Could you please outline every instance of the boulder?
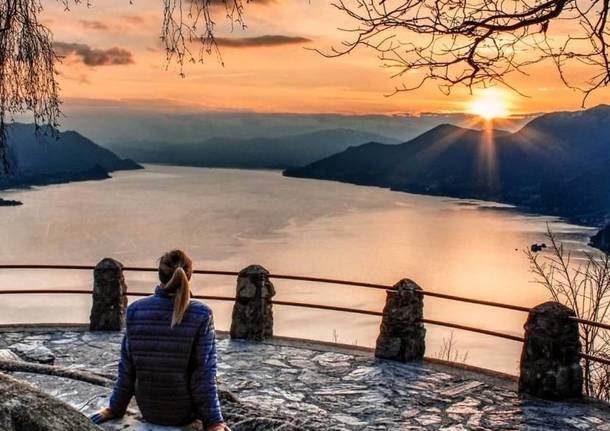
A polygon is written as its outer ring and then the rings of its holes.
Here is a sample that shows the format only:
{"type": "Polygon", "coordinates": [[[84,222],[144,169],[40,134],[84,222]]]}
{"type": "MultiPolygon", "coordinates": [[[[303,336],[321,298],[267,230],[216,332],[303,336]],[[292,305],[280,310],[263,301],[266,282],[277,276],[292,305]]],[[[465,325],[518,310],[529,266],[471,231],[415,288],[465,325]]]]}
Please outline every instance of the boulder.
{"type": "Polygon", "coordinates": [[[23,203],[19,201],[13,200],[6,200],[2,198],[0,198],[0,207],[5,206],[18,206],[23,205],[23,203]]]}
{"type": "Polygon", "coordinates": [[[536,243],[531,245],[530,250],[533,252],[539,252],[548,247],[547,246],[545,243],[539,244],[536,243]]]}
{"type": "Polygon", "coordinates": [[[610,224],[602,229],[595,235],[590,239],[590,245],[597,248],[607,254],[610,254],[610,224]]]}
{"type": "Polygon", "coordinates": [[[579,354],[581,350],[578,323],[569,318],[575,316],[573,310],[557,302],[548,302],[537,306],[532,309],[525,324],[525,339],[522,352],[520,367],[519,392],[524,394],[546,399],[557,400],[582,397],[583,372],[580,362],[579,354]]]}
{"type": "Polygon", "coordinates": [[[4,431],[100,431],[98,427],[92,424],[88,418],[68,405],[46,394],[30,385],[0,373],[0,423],[0,429],[4,431]]]}
{"type": "Polygon", "coordinates": [[[403,279],[394,286],[393,290],[388,291],[378,338],[376,344],[375,356],[381,358],[404,362],[422,359],[425,352],[425,337],[426,331],[423,324],[423,298],[422,289],[413,281],[409,279],[403,279]]]}
{"type": "Polygon", "coordinates": [[[41,344],[17,343],[9,346],[10,351],[16,354],[20,358],[27,361],[45,364],[53,364],[55,360],[55,356],[51,350],[41,344]]]}
{"type": "Polygon", "coordinates": [[[20,361],[21,359],[20,357],[10,350],[8,349],[0,349],[0,360],[5,361],[20,361]]]}

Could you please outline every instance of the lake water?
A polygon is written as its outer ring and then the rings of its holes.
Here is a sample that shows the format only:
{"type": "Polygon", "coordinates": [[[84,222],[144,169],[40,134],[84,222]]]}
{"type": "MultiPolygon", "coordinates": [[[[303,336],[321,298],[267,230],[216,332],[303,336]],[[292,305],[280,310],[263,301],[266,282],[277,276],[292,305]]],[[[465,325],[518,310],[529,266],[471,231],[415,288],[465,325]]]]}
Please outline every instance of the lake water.
{"type": "MultiPolygon", "coordinates": [[[[256,262],[273,272],[392,284],[404,277],[411,278],[427,290],[533,307],[549,298],[545,290],[534,283],[523,249],[535,242],[544,242],[547,222],[576,254],[585,250],[591,228],[569,225],[556,219],[508,211],[495,204],[393,192],[382,189],[322,181],[286,178],[276,171],[255,171],[149,166],[143,171],[117,172],[111,180],[73,183],[3,193],[3,197],[24,201],[24,206],[0,208],[0,259],[1,263],[94,264],[107,255],[129,265],[153,266],[163,251],[178,247],[190,252],[198,269],[237,270],[256,262]]],[[[376,317],[276,306],[276,334],[373,346],[380,322],[376,317]]],[[[89,296],[56,295],[17,296],[3,295],[0,310],[0,323],[35,322],[87,322],[90,305],[89,296]]],[[[276,280],[277,299],[290,300],[381,310],[385,299],[384,291],[276,280]]],[[[520,334],[526,314],[426,297],[425,317],[520,334]]],[[[468,354],[467,363],[512,373],[516,372],[521,344],[457,330],[453,333],[459,352],[468,354]]],[[[91,288],[92,274],[88,271],[0,270],[0,288],[91,288]]],[[[235,279],[223,277],[195,276],[193,290],[205,294],[234,295],[235,279]]],[[[428,325],[428,356],[439,351],[442,340],[452,334],[450,329],[428,325]]],[[[130,290],[154,290],[154,274],[125,273],[130,290]]],[[[228,329],[232,304],[211,301],[218,329],[228,329]]]]}

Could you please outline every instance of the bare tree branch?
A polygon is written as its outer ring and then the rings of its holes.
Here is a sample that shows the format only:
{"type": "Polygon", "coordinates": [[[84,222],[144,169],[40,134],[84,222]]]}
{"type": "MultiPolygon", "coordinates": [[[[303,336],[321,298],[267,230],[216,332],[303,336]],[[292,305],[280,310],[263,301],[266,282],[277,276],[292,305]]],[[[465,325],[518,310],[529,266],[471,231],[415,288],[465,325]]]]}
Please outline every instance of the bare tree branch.
{"type": "MultiPolygon", "coordinates": [[[[14,169],[10,159],[8,144],[8,123],[14,120],[16,115],[31,113],[38,132],[54,133],[62,114],[56,66],[60,60],[53,48],[52,32],[38,21],[43,8],[43,0],[0,0],[0,174],[10,174],[14,169]]],[[[162,0],[164,13],[160,36],[165,46],[167,64],[174,62],[178,64],[182,75],[185,62],[203,61],[205,55],[216,54],[221,61],[220,55],[214,36],[215,22],[214,17],[218,16],[244,28],[242,0],[162,0]]],[[[57,0],[67,12],[72,5],[83,3],[90,4],[88,0],[57,0]]]]}
{"type": "Polygon", "coordinates": [[[10,166],[7,142],[7,122],[16,114],[31,112],[36,124],[56,124],[60,114],[59,88],[56,79],[55,63],[57,59],[52,46],[52,36],[49,30],[38,22],[38,15],[42,7],[38,0],[0,0],[0,21],[1,25],[0,40],[0,164],[7,172],[10,166]]]}
{"type": "MultiPolygon", "coordinates": [[[[535,277],[535,282],[547,289],[554,301],[562,303],[573,309],[577,317],[596,322],[607,322],[610,317],[610,254],[585,254],[583,262],[577,264],[548,226],[547,236],[551,244],[549,254],[540,254],[529,250],[525,252],[530,263],[530,268],[535,277]]],[[[589,396],[607,401],[610,400],[610,366],[584,359],[583,364],[585,393],[589,396]]],[[[606,358],[610,358],[610,331],[594,326],[580,325],[580,340],[585,354],[606,358]]]]}
{"type": "Polygon", "coordinates": [[[347,30],[349,36],[342,46],[321,54],[331,57],[346,55],[359,47],[372,49],[386,67],[397,71],[393,76],[402,78],[404,82],[395,88],[394,93],[416,89],[431,80],[438,82],[441,90],[447,95],[457,84],[469,88],[502,85],[518,91],[507,79],[514,73],[525,74],[527,67],[548,59],[553,61],[565,85],[583,92],[583,106],[592,92],[610,83],[610,29],[609,18],[610,0],[489,0],[337,0],[333,5],[355,21],[355,27],[347,30]],[[590,75],[582,82],[570,79],[571,67],[583,69],[590,75]]]}
{"type": "Polygon", "coordinates": [[[161,39],[165,47],[167,62],[169,64],[175,61],[179,64],[181,76],[183,73],[184,62],[202,62],[205,55],[215,54],[222,64],[222,60],[214,34],[215,26],[214,13],[224,13],[226,19],[233,25],[245,28],[243,17],[243,0],[164,0],[164,9],[161,39]],[[194,45],[198,46],[197,50],[193,51],[194,45]]]}

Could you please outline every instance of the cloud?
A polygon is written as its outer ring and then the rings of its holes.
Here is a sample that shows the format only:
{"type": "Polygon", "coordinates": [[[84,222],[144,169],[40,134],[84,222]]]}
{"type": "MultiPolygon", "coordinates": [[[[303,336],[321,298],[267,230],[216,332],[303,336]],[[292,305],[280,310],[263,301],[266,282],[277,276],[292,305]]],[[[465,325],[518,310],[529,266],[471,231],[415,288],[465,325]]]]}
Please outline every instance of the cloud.
{"type": "MultiPolygon", "coordinates": [[[[460,113],[436,113],[380,115],[318,114],[283,113],[266,113],[235,109],[230,110],[220,105],[213,105],[214,101],[203,102],[198,99],[195,105],[183,100],[146,98],[128,98],[119,100],[75,98],[67,98],[63,107],[67,116],[63,123],[66,128],[80,130],[95,141],[106,142],[147,141],[196,142],[215,137],[242,139],[257,137],[278,137],[331,129],[351,129],[393,138],[404,142],[440,124],[472,125],[472,118],[460,113]],[[113,123],[112,129],[106,126],[113,123]]],[[[525,121],[507,124],[512,132],[521,127],[525,121]]]]}
{"type": "Polygon", "coordinates": [[[133,32],[134,28],[140,28],[147,24],[147,17],[138,15],[123,15],[115,17],[100,20],[88,20],[84,19],[79,21],[82,27],[87,30],[107,32],[117,32],[121,33],[128,32],[133,32]]]}
{"type": "Polygon", "coordinates": [[[219,37],[215,39],[220,47],[238,48],[250,48],[267,47],[298,44],[311,42],[311,39],[295,36],[273,35],[262,35],[264,36],[251,37],[231,38],[219,37]]]}
{"type": "Polygon", "coordinates": [[[117,47],[113,47],[108,49],[103,49],[93,48],[85,44],[76,43],[54,42],[54,48],[57,54],[61,56],[66,56],[73,55],[79,57],[82,62],[86,65],[91,66],[118,65],[125,65],[134,63],[133,57],[131,52],[125,49],[117,47]]]}
{"type": "MultiPolygon", "coordinates": [[[[208,3],[212,6],[216,7],[217,6],[221,6],[225,7],[227,4],[230,9],[234,6],[233,0],[189,0],[189,3],[201,4],[208,3]]],[[[242,0],[242,3],[245,7],[246,3],[249,5],[266,5],[275,4],[278,0],[253,0],[245,1],[247,0],[242,0]]]]}
{"type": "Polygon", "coordinates": [[[87,29],[96,30],[108,30],[110,27],[106,24],[100,21],[90,20],[80,20],[81,25],[85,28],[87,29]]]}
{"type": "Polygon", "coordinates": [[[146,20],[144,17],[136,15],[124,15],[120,18],[125,22],[134,25],[138,25],[143,24],[146,20]]]}

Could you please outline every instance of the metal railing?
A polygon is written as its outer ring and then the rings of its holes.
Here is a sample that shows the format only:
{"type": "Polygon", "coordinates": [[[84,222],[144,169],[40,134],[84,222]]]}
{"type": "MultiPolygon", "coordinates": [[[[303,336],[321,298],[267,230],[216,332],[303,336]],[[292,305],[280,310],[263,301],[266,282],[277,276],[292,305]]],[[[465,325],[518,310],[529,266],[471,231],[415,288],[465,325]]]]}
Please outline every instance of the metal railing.
{"type": "MultiPolygon", "coordinates": [[[[276,274],[269,274],[270,279],[288,280],[342,285],[381,290],[395,290],[393,286],[371,283],[337,279],[303,276],[276,274]]],[[[423,290],[422,295],[430,297],[515,311],[528,313],[533,310],[528,307],[483,300],[427,291],[423,290]]],[[[427,324],[451,328],[482,334],[523,343],[525,338],[515,335],[449,322],[424,318],[420,321],[427,324]]],[[[273,304],[283,306],[297,307],[360,314],[380,317],[384,314],[379,311],[291,301],[273,300],[273,304]]],[[[80,270],[92,271],[96,267],[91,265],[63,265],[16,264],[12,265],[0,265],[0,269],[80,270]]],[[[92,294],[92,290],[72,289],[9,289],[0,291],[0,295],[27,294],[92,294]]],[[[231,276],[237,277],[240,272],[232,271],[204,270],[194,270],[193,274],[206,275],[231,276]]],[[[571,319],[581,324],[610,330],[610,324],[598,322],[572,317],[571,319]]],[[[235,297],[208,295],[192,295],[196,299],[222,301],[235,301],[235,297]]],[[[609,359],[581,353],[580,357],[586,360],[610,365],[609,359]]],[[[122,271],[139,272],[157,272],[158,268],[144,267],[134,267],[124,266],[122,271]]],[[[149,296],[150,292],[127,291],[126,296],[149,296]]]]}

